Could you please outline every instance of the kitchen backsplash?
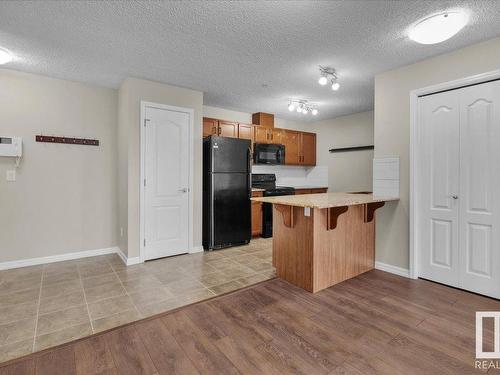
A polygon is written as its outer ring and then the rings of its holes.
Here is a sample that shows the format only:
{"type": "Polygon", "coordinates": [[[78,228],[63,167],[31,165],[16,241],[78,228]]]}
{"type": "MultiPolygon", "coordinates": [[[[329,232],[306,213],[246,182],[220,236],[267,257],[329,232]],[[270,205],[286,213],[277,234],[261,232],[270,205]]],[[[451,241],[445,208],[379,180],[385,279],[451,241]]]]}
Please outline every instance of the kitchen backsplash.
{"type": "Polygon", "coordinates": [[[326,166],[307,167],[295,166],[273,165],[253,165],[252,169],[252,173],[274,173],[277,179],[276,184],[281,186],[302,187],[328,187],[328,167],[326,166]]]}

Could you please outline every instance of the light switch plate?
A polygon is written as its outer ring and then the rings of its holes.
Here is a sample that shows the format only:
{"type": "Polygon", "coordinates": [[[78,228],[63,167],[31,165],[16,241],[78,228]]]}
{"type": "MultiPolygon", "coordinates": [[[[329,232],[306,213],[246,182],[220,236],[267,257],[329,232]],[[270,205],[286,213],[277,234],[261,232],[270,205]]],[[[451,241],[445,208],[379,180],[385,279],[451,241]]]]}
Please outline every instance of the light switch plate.
{"type": "Polygon", "coordinates": [[[6,173],[6,180],[12,182],[16,181],[16,170],[7,170],[6,173]]]}

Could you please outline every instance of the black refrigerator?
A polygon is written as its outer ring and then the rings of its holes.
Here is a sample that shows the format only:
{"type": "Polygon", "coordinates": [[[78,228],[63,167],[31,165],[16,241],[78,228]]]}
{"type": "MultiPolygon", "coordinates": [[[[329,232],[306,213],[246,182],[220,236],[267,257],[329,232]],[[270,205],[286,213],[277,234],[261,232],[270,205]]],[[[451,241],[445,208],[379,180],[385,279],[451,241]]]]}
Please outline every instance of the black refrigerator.
{"type": "Polygon", "coordinates": [[[251,143],[249,140],[214,136],[209,136],[203,140],[203,244],[205,251],[249,243],[251,236],[251,143]]]}

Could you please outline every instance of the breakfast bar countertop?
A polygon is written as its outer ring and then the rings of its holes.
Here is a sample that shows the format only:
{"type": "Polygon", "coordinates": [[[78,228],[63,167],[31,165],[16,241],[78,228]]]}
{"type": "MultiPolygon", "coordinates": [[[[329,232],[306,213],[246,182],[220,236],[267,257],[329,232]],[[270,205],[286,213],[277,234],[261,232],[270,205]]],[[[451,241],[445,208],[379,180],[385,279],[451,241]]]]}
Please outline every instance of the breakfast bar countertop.
{"type": "Polygon", "coordinates": [[[332,193],[325,193],[281,196],[265,197],[260,197],[250,198],[254,201],[258,201],[267,203],[303,207],[316,208],[320,209],[345,206],[349,206],[366,204],[378,202],[395,201],[400,199],[397,197],[373,197],[373,194],[357,194],[338,192],[334,192],[332,193]]]}

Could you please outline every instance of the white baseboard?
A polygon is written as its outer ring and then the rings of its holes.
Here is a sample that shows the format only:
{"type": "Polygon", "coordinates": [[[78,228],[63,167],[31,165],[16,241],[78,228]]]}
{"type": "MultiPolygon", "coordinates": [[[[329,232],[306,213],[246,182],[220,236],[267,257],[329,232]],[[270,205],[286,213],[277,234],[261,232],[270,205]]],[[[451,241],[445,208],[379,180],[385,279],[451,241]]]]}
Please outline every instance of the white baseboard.
{"type": "Polygon", "coordinates": [[[203,246],[193,246],[193,247],[189,253],[196,253],[203,252],[204,250],[203,246]]]}
{"type": "Polygon", "coordinates": [[[116,247],[112,247],[100,249],[75,252],[62,254],[50,256],[12,261],[4,262],[0,263],[0,270],[4,270],[24,267],[44,264],[64,261],[96,256],[116,253],[120,250],[116,247]]]}
{"type": "Polygon", "coordinates": [[[117,248],[117,252],[116,252],[120,257],[124,264],[128,266],[138,264],[143,262],[140,257],[136,257],[128,258],[127,255],[126,256],[118,246],[117,248]]]}
{"type": "Polygon", "coordinates": [[[388,264],[376,261],[375,264],[375,269],[381,270],[387,272],[395,274],[403,277],[410,278],[410,273],[408,269],[406,269],[388,264]]]}

